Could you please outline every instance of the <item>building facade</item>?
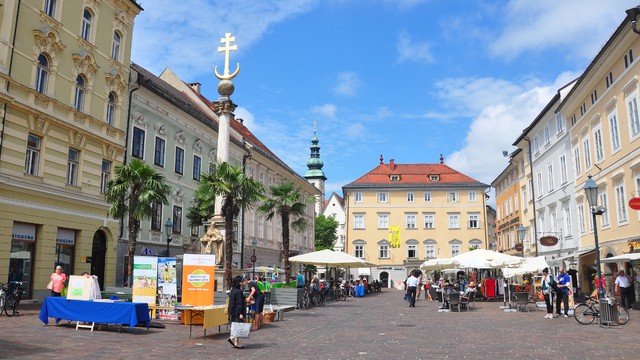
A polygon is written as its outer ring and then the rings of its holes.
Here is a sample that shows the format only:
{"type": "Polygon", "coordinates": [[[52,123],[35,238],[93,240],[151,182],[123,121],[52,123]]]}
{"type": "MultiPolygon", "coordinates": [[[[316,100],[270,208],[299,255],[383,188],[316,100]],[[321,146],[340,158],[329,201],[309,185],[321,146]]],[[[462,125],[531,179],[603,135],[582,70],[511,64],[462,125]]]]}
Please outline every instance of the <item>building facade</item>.
{"type": "Polygon", "coordinates": [[[495,190],[496,198],[496,244],[492,247],[498,251],[508,253],[514,255],[524,255],[525,250],[530,251],[531,247],[526,236],[522,243],[518,237],[517,227],[524,224],[522,217],[522,199],[520,191],[520,183],[524,176],[524,166],[522,160],[521,150],[519,149],[509,155],[509,162],[506,168],[491,184],[495,190]],[[518,251],[517,246],[523,246],[518,251]]]}
{"type": "Polygon", "coordinates": [[[49,294],[46,285],[56,265],[61,264],[68,275],[88,271],[98,276],[101,286],[115,284],[116,245],[118,233],[118,222],[106,217],[108,206],[103,195],[114,168],[124,160],[131,38],[134,19],[143,9],[134,1],[58,1],[25,0],[21,1],[5,1],[0,9],[0,105],[2,121],[0,151],[0,279],[24,281],[28,298],[43,298],[49,294]]]}
{"type": "Polygon", "coordinates": [[[336,233],[336,240],[332,250],[337,251],[344,251],[345,242],[346,240],[346,219],[344,205],[344,201],[342,197],[333,192],[330,197],[326,202],[324,209],[323,215],[326,217],[331,217],[335,219],[338,223],[338,227],[336,233]]]}

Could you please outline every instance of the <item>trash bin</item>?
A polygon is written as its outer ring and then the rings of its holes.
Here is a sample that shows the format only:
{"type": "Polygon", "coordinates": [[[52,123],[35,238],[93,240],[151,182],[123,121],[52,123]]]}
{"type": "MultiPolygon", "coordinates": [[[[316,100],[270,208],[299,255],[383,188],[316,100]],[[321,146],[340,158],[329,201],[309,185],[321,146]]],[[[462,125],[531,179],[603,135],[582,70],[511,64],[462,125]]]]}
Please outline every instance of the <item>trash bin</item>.
{"type": "Polygon", "coordinates": [[[600,319],[600,325],[617,325],[618,319],[618,315],[615,303],[611,300],[607,301],[602,300],[600,303],[600,310],[601,314],[600,319]]]}

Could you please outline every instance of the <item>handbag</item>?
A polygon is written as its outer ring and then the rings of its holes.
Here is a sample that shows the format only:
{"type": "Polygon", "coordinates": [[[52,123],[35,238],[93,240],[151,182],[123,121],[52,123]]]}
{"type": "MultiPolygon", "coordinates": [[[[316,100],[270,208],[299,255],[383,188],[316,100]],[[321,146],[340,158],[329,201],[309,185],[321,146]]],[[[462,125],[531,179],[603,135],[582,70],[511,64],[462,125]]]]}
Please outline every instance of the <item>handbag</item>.
{"type": "Polygon", "coordinates": [[[409,294],[407,293],[404,294],[404,299],[405,301],[409,301],[409,294]]]}
{"type": "Polygon", "coordinates": [[[249,338],[249,336],[252,324],[250,323],[232,322],[231,324],[230,337],[235,338],[249,338]]]}
{"type": "Polygon", "coordinates": [[[51,281],[47,284],[47,288],[48,290],[52,290],[53,288],[53,280],[49,280],[51,281]]]}
{"type": "Polygon", "coordinates": [[[538,292],[538,299],[539,301],[543,301],[545,300],[543,292],[545,290],[538,292]]]}

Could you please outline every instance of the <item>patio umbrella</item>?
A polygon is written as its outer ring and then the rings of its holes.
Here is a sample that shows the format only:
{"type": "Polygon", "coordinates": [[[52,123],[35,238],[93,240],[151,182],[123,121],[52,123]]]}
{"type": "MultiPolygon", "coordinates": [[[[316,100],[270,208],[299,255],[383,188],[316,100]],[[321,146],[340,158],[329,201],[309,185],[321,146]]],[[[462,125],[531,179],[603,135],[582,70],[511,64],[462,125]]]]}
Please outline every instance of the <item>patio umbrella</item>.
{"type": "Polygon", "coordinates": [[[494,269],[497,268],[504,267],[506,262],[516,262],[521,261],[522,258],[505,254],[490,250],[480,249],[476,249],[453,257],[452,259],[458,262],[462,268],[494,269]]]}
{"type": "MultiPolygon", "coordinates": [[[[442,270],[456,268],[460,267],[460,263],[452,258],[434,258],[436,259],[431,259],[424,262],[420,267],[421,269],[425,270],[442,270]]],[[[442,305],[440,311],[449,311],[444,308],[444,288],[441,289],[442,305]]]]}
{"type": "Polygon", "coordinates": [[[335,251],[327,249],[317,251],[294,256],[289,258],[289,262],[316,265],[323,265],[335,267],[373,267],[377,265],[363,259],[361,259],[343,252],[335,251]]]}
{"type": "Polygon", "coordinates": [[[548,268],[549,266],[544,256],[537,256],[539,257],[523,258],[523,262],[514,267],[507,267],[503,269],[504,276],[510,278],[515,276],[522,275],[528,273],[538,272],[543,270],[544,268],[548,268]]]}

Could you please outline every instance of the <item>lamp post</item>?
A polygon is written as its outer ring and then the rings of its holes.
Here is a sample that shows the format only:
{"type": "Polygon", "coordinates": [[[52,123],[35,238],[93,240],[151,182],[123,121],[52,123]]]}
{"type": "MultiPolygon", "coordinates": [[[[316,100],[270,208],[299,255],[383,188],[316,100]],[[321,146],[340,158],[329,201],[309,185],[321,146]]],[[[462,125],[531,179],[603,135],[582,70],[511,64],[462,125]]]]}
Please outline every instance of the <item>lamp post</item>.
{"type": "Polygon", "coordinates": [[[598,240],[597,226],[596,219],[596,215],[602,215],[607,210],[603,207],[597,205],[598,197],[598,186],[592,178],[592,176],[589,176],[583,188],[585,192],[592,217],[594,236],[595,252],[596,256],[597,278],[596,284],[598,296],[599,299],[603,299],[605,293],[602,282],[602,277],[600,257],[600,252],[598,240]]]}
{"type": "Polygon", "coordinates": [[[516,229],[519,242],[520,249],[521,251],[521,256],[524,257],[524,246],[523,241],[525,237],[527,231],[525,227],[521,224],[516,229]]]}
{"type": "Polygon", "coordinates": [[[255,279],[255,264],[257,259],[256,255],[257,241],[254,237],[251,242],[251,243],[253,250],[253,254],[250,259],[252,263],[252,280],[255,279]]]}
{"type": "Polygon", "coordinates": [[[490,250],[495,251],[497,250],[497,243],[494,241],[492,241],[489,245],[490,250]]]}
{"type": "Polygon", "coordinates": [[[173,223],[171,219],[172,218],[168,218],[164,225],[167,238],[167,245],[166,252],[167,258],[170,254],[170,242],[172,241],[172,237],[173,223]]]}

